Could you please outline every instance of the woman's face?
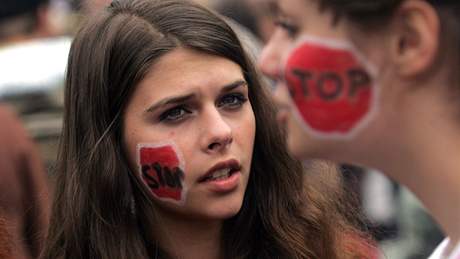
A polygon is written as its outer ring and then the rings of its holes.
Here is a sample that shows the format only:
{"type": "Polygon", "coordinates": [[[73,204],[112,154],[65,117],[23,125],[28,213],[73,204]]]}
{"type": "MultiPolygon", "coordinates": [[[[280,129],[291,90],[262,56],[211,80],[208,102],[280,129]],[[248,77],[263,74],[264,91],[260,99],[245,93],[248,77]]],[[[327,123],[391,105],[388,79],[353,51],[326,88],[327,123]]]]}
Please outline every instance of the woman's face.
{"type": "Polygon", "coordinates": [[[278,118],[280,125],[285,125],[288,133],[287,140],[288,146],[292,154],[299,158],[304,158],[314,155],[309,152],[322,145],[316,143],[312,137],[305,131],[301,121],[296,118],[294,110],[295,108],[284,77],[285,65],[286,60],[298,39],[305,35],[321,37],[328,39],[332,39],[343,38],[343,30],[340,26],[332,27],[333,18],[331,12],[320,12],[316,1],[304,0],[278,0],[279,15],[276,29],[270,40],[265,47],[259,61],[259,66],[264,74],[270,77],[276,81],[277,85],[274,95],[275,100],[279,107],[278,118]]]}
{"type": "Polygon", "coordinates": [[[225,219],[234,215],[240,210],[249,178],[256,126],[254,114],[248,98],[248,86],[239,65],[227,59],[182,48],[178,48],[161,57],[153,66],[145,78],[137,85],[124,113],[123,122],[123,135],[127,155],[132,169],[146,186],[155,204],[161,211],[186,217],[202,219],[225,219]]]}
{"type": "Polygon", "coordinates": [[[362,124],[369,120],[375,97],[371,83],[371,74],[372,70],[357,52],[348,37],[345,20],[336,23],[333,13],[328,10],[320,10],[318,1],[310,0],[278,0],[279,11],[278,26],[262,53],[259,63],[262,72],[276,81],[277,85],[274,95],[279,107],[278,119],[280,124],[286,127],[288,134],[287,141],[289,149],[293,155],[300,159],[313,158],[335,158],[334,153],[347,152],[343,141],[349,141],[357,129],[362,127],[362,124]]]}

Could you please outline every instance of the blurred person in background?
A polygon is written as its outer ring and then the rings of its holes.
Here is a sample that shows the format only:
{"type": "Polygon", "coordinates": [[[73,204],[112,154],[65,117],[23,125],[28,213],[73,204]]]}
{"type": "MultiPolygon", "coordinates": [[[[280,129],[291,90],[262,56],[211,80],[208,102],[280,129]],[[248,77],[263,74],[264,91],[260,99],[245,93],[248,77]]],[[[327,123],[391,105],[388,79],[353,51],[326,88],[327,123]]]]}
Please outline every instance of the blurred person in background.
{"type": "Polygon", "coordinates": [[[0,113],[0,213],[5,219],[4,225],[11,238],[11,257],[20,259],[37,258],[42,249],[48,226],[50,201],[47,174],[41,157],[35,144],[16,113],[34,110],[36,106],[30,105],[29,101],[20,99],[29,92],[36,93],[45,86],[42,79],[36,80],[35,75],[48,65],[49,56],[43,56],[37,60],[34,54],[44,54],[41,48],[34,48],[41,39],[46,39],[55,33],[48,20],[48,2],[44,0],[2,0],[0,4],[0,69],[1,73],[0,84],[0,113]],[[20,98],[15,102],[9,102],[16,97],[20,98]],[[12,105],[8,108],[6,102],[12,105]]]}
{"type": "Polygon", "coordinates": [[[11,110],[3,105],[0,105],[0,112],[0,215],[4,216],[6,226],[6,230],[11,234],[12,254],[13,258],[36,258],[42,250],[44,240],[48,226],[49,216],[49,196],[47,178],[46,172],[38,152],[34,144],[20,121],[11,110]]]}
{"type": "MultiPolygon", "coordinates": [[[[421,247],[416,244],[412,245],[414,240],[413,236],[420,233],[410,233],[411,237],[411,245],[403,239],[398,236],[407,234],[405,223],[399,224],[401,212],[405,212],[407,210],[401,210],[399,205],[400,197],[399,185],[375,172],[354,166],[350,165],[344,165],[340,167],[344,181],[342,182],[349,192],[356,193],[360,207],[368,220],[366,225],[369,230],[378,241],[385,245],[386,250],[390,249],[396,251],[388,253],[401,255],[401,250],[410,251],[417,250],[417,253],[423,253],[423,249],[430,251],[431,246],[424,242],[420,243],[421,247]],[[393,249],[393,247],[397,248],[401,247],[403,249],[393,249]],[[399,231],[401,226],[404,232],[399,231]],[[411,248],[415,245],[418,248],[411,248]]],[[[275,28],[275,23],[277,16],[277,5],[275,0],[214,0],[211,5],[216,11],[241,25],[258,37],[253,37],[246,41],[256,46],[254,53],[257,59],[260,55],[261,41],[258,39],[268,40],[275,28]]],[[[436,239],[432,244],[443,238],[431,231],[430,235],[436,239]]],[[[268,85],[276,86],[273,81],[268,80],[268,85]]],[[[417,210],[419,217],[426,215],[417,210]]],[[[419,235],[418,240],[426,237],[419,235]]],[[[424,226],[430,226],[430,224],[424,224],[424,226]]]]}
{"type": "Polygon", "coordinates": [[[64,75],[70,43],[70,38],[61,34],[61,27],[55,27],[56,23],[61,20],[65,13],[53,7],[48,0],[1,0],[0,35],[0,101],[7,103],[18,113],[30,135],[38,142],[40,151],[47,166],[52,166],[56,156],[57,141],[62,122],[62,88],[64,80],[64,75]]]}
{"type": "MultiPolygon", "coordinates": [[[[65,37],[56,37],[60,34],[58,27],[54,26],[55,22],[51,18],[50,4],[48,0],[2,0],[0,7],[0,70],[3,74],[0,78],[0,99],[14,99],[18,96],[25,97],[24,93],[31,94],[37,94],[55,89],[62,85],[65,66],[70,45],[70,40],[65,37]]],[[[32,110],[36,108],[34,105],[40,106],[41,99],[36,95],[25,102],[16,105],[20,113],[26,110],[32,110]]]]}
{"type": "Polygon", "coordinates": [[[22,0],[2,0],[0,7],[0,36],[1,42],[0,46],[32,39],[39,37],[47,37],[54,33],[48,18],[48,0],[30,0],[26,1],[22,0]]]}
{"type": "Polygon", "coordinates": [[[6,230],[6,223],[4,219],[0,216],[0,258],[5,259],[7,259],[11,258],[11,243],[10,237],[7,231],[6,230]]]}
{"type": "Polygon", "coordinates": [[[264,43],[269,39],[275,28],[276,8],[276,0],[215,0],[210,2],[210,6],[223,15],[230,18],[244,26],[260,39],[264,43]]]}
{"type": "Polygon", "coordinates": [[[257,29],[258,33],[257,34],[262,41],[266,43],[269,40],[275,29],[276,11],[276,0],[240,0],[245,2],[249,9],[253,11],[255,16],[257,29]]]}
{"type": "Polygon", "coordinates": [[[417,0],[319,0],[280,0],[279,26],[266,48],[260,61],[261,69],[279,82],[277,97],[280,106],[279,121],[287,127],[289,150],[299,158],[323,158],[375,168],[408,187],[423,203],[449,237],[440,245],[431,258],[460,258],[460,202],[460,176],[459,151],[460,131],[458,122],[459,104],[458,100],[460,79],[457,71],[460,65],[460,10],[458,1],[446,0],[431,1],[417,0]]]}

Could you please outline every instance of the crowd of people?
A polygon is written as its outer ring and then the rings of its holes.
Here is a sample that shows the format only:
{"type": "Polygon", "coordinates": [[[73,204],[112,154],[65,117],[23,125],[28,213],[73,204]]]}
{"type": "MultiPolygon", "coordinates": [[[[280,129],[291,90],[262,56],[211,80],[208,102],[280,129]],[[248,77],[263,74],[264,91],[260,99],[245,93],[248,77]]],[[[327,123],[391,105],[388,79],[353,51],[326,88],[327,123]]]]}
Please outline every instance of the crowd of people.
{"type": "Polygon", "coordinates": [[[456,225],[460,214],[460,180],[457,142],[460,132],[457,124],[459,79],[456,71],[460,61],[460,6],[454,0],[236,0],[232,1],[152,0],[75,1],[55,0],[4,0],[0,6],[0,64],[28,63],[27,58],[35,61],[32,66],[4,65],[9,80],[0,80],[0,182],[0,258],[351,258],[460,258],[460,229],[456,225]],[[35,127],[23,123],[25,117],[50,118],[42,114],[51,110],[60,116],[54,134],[34,134],[35,127]],[[40,141],[50,138],[60,142],[50,148],[57,159],[44,159],[40,141]],[[46,66],[56,68],[52,73],[40,72],[46,66]],[[415,246],[403,241],[406,234],[415,246]],[[32,53],[42,54],[37,63],[32,53]],[[411,222],[423,222],[423,227],[411,222]]]}

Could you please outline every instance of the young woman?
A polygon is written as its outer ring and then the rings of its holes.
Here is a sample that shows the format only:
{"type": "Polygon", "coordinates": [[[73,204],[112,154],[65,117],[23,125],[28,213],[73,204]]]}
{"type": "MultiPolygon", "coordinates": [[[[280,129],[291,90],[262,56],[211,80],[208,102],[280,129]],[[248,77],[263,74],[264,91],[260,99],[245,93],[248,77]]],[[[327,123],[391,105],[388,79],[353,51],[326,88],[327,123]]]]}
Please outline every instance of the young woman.
{"type": "Polygon", "coordinates": [[[57,173],[57,184],[51,226],[44,258],[339,258],[372,257],[364,248],[368,247],[361,234],[349,225],[343,209],[340,191],[324,182],[315,171],[328,172],[327,167],[314,163],[310,164],[311,179],[306,179],[301,164],[289,157],[275,119],[274,111],[254,69],[235,34],[220,18],[203,8],[187,1],[160,0],[115,1],[105,10],[86,23],[76,36],[70,52],[65,97],[65,119],[57,173]]]}
{"type": "Polygon", "coordinates": [[[278,118],[287,125],[289,150],[299,158],[324,158],[376,168],[408,187],[418,196],[450,238],[440,248],[435,255],[442,254],[447,258],[459,258],[460,247],[455,248],[460,239],[460,202],[460,164],[458,158],[460,154],[460,131],[458,118],[459,108],[458,98],[460,82],[458,78],[460,37],[460,7],[457,1],[391,0],[356,0],[344,1],[322,0],[279,0],[280,13],[278,29],[263,52],[260,64],[263,72],[279,81],[277,99],[281,107],[278,118]]]}

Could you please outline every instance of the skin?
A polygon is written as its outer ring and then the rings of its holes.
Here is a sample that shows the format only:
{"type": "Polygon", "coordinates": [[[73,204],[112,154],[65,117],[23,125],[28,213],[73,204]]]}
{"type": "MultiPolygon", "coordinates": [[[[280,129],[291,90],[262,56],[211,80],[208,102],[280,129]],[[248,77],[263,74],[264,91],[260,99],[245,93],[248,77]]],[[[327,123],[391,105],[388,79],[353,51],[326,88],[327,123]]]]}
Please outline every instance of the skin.
{"type": "Polygon", "coordinates": [[[107,0],[84,0],[83,3],[83,8],[85,12],[91,14],[95,13],[99,10],[103,9],[105,7],[110,4],[111,1],[107,0]]]}
{"type": "Polygon", "coordinates": [[[160,228],[164,237],[160,242],[170,253],[181,258],[217,258],[219,254],[220,229],[223,221],[237,214],[241,207],[249,176],[255,135],[255,118],[248,97],[248,89],[239,65],[226,59],[182,48],[178,48],[161,57],[153,66],[147,76],[136,88],[124,113],[124,140],[127,154],[133,172],[140,172],[136,163],[137,150],[135,146],[139,143],[156,143],[167,140],[173,141],[181,152],[185,163],[185,184],[188,188],[187,198],[184,204],[180,205],[152,197],[161,221],[160,228]],[[214,192],[209,186],[198,181],[215,164],[235,158],[241,165],[241,172],[237,187],[229,192],[221,193],[214,192]],[[171,104],[157,106],[168,98],[193,95],[186,100],[171,104]],[[234,88],[226,89],[234,83],[234,88]]]}
{"type": "Polygon", "coordinates": [[[319,12],[317,1],[307,0],[279,0],[279,6],[281,15],[279,19],[290,26],[279,26],[264,50],[259,65],[263,72],[279,82],[276,98],[282,107],[279,119],[287,124],[289,148],[294,155],[302,159],[322,158],[376,168],[382,171],[388,176],[405,185],[416,194],[451,239],[451,244],[456,244],[460,239],[460,226],[458,222],[460,207],[458,200],[460,196],[460,163],[458,159],[460,155],[460,131],[458,123],[458,103],[452,100],[451,82],[448,82],[449,65],[444,61],[438,63],[440,42],[439,43],[440,19],[432,6],[424,1],[416,0],[407,0],[398,8],[393,18],[382,27],[366,30],[343,17],[335,27],[331,22],[331,13],[327,11],[319,12]],[[326,139],[316,139],[300,129],[297,121],[293,120],[289,96],[286,94],[281,75],[283,62],[296,39],[305,34],[343,39],[353,43],[362,53],[366,59],[377,68],[378,74],[375,82],[379,90],[378,105],[378,112],[368,125],[351,139],[341,141],[326,139]]]}
{"type": "Polygon", "coordinates": [[[285,125],[289,133],[287,137],[287,143],[292,154],[298,158],[313,157],[321,158],[325,154],[332,152],[341,146],[335,144],[333,149],[330,145],[324,145],[324,141],[314,139],[303,131],[301,124],[294,118],[293,109],[293,105],[283,77],[283,65],[290,51],[298,38],[302,35],[308,35],[335,40],[345,40],[345,34],[344,26],[340,25],[336,27],[332,27],[333,17],[331,13],[320,13],[315,3],[306,1],[287,0],[279,3],[280,13],[278,19],[277,26],[270,40],[265,47],[259,60],[259,66],[263,73],[275,80],[277,85],[274,94],[274,98],[279,108],[278,119],[281,125],[285,125]],[[305,148],[305,143],[308,143],[309,149],[305,148]]]}
{"type": "Polygon", "coordinates": [[[274,18],[273,7],[277,5],[275,0],[245,0],[250,7],[254,10],[254,15],[256,16],[258,31],[260,37],[263,42],[267,42],[272,34],[275,28],[274,23],[274,18]]]}

